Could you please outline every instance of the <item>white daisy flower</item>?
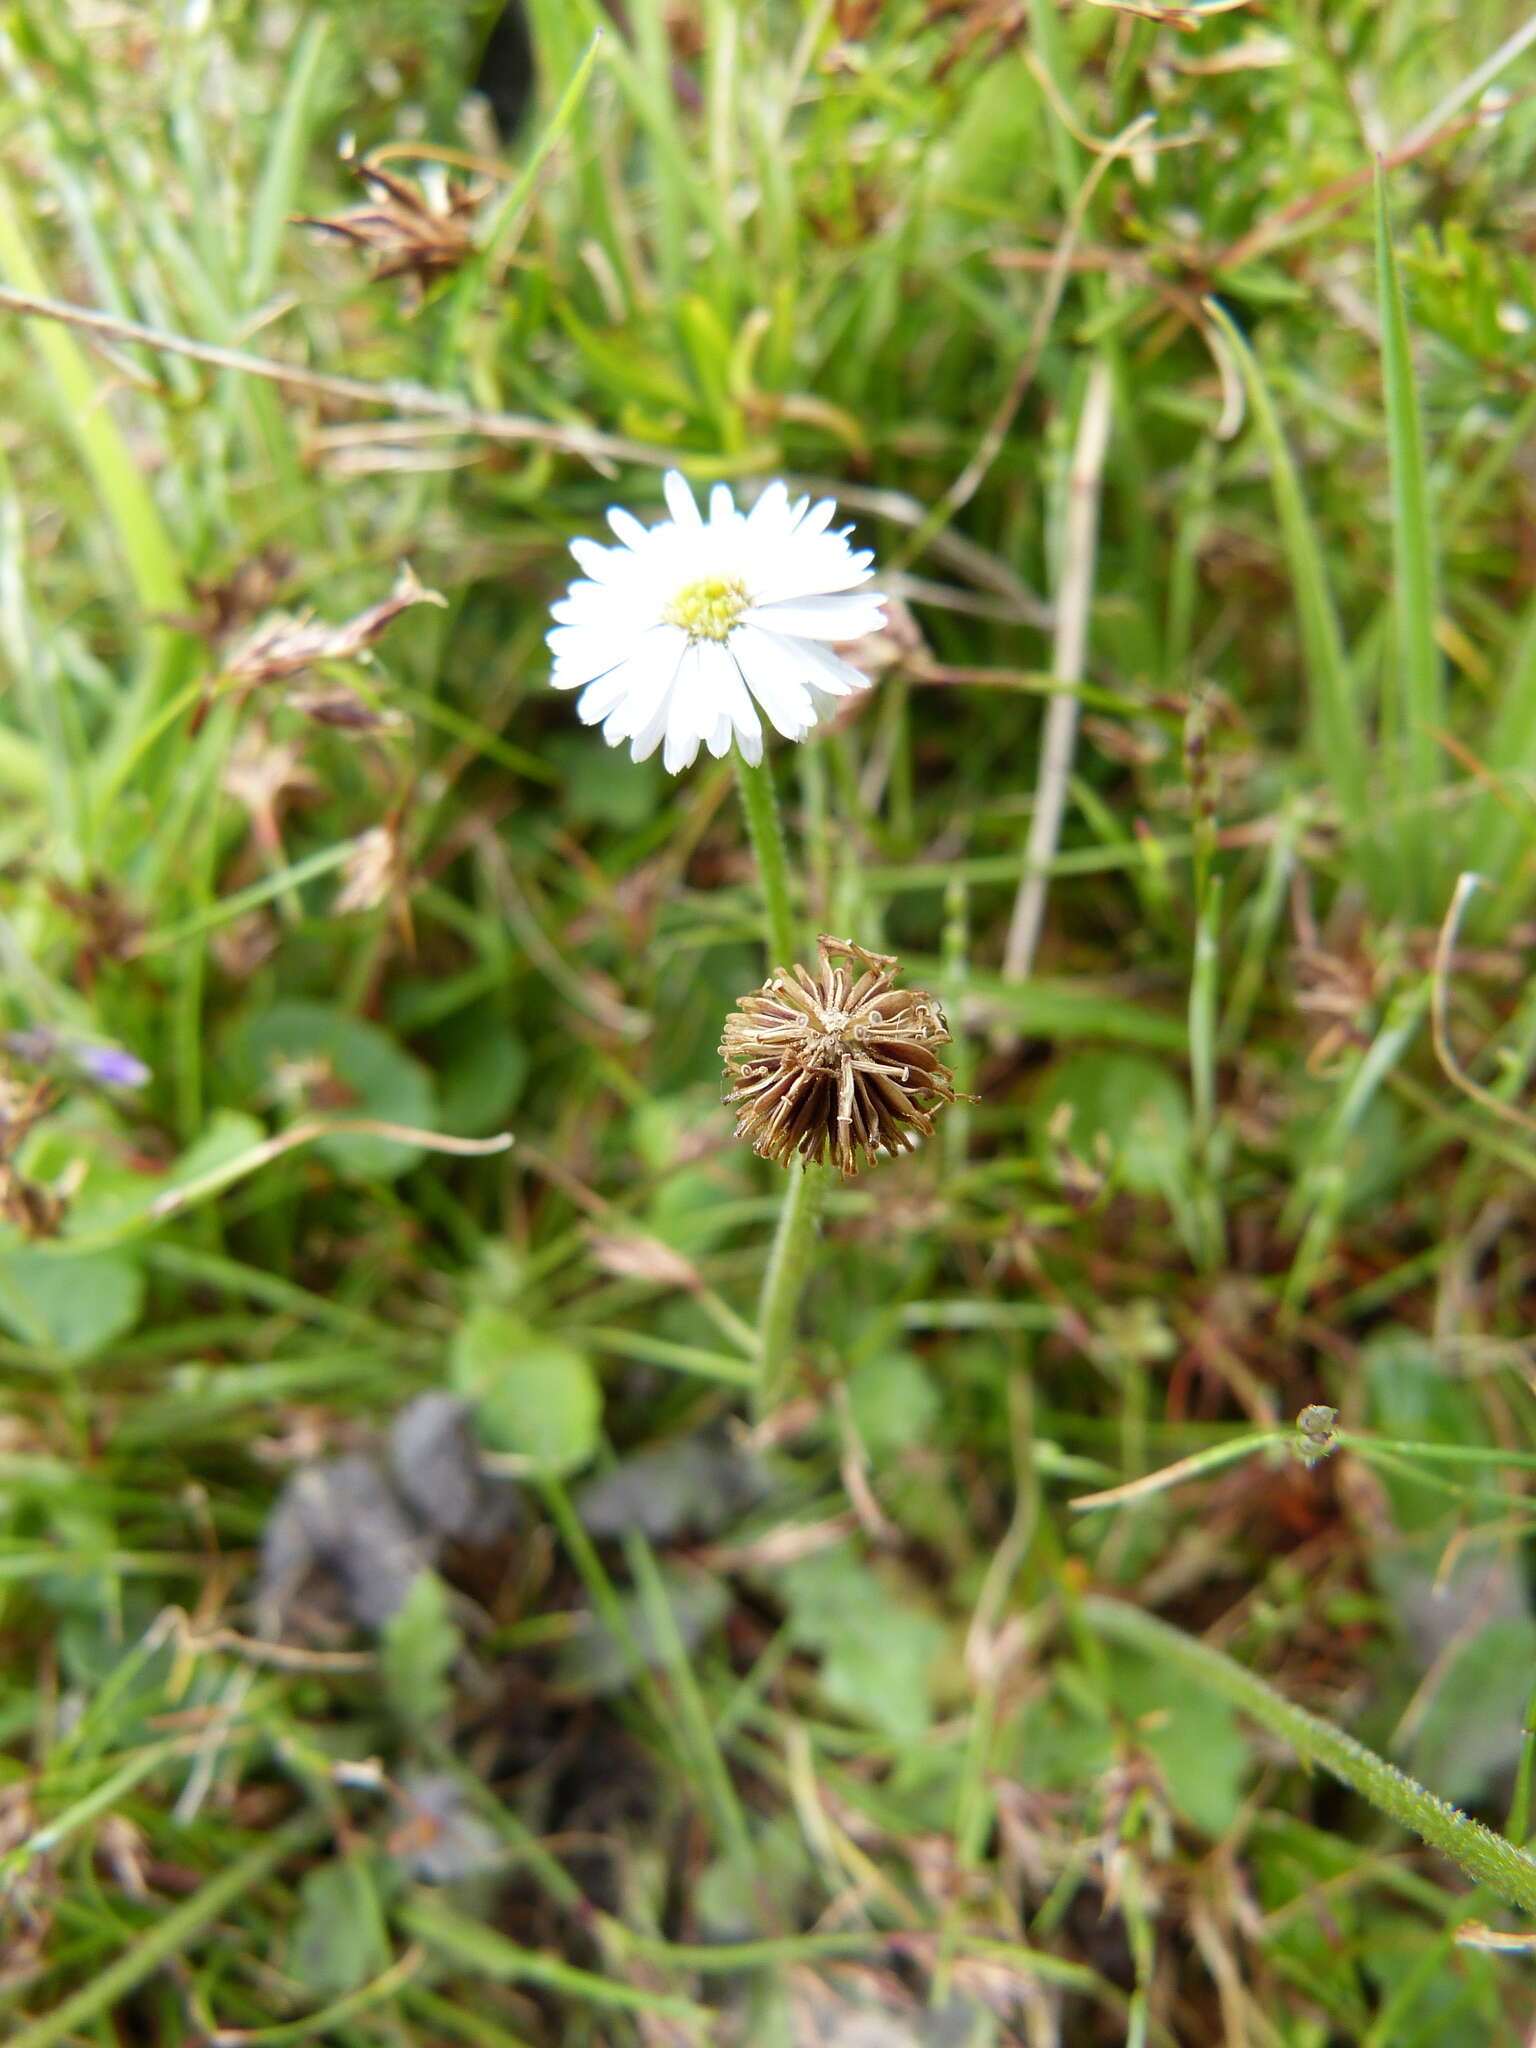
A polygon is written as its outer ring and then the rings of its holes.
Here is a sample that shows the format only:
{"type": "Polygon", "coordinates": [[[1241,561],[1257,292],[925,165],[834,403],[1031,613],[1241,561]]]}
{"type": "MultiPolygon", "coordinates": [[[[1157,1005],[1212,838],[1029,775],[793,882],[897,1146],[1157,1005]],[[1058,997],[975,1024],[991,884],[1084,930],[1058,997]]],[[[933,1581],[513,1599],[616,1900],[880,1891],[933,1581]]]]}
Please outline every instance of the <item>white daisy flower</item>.
{"type": "Polygon", "coordinates": [[[552,609],[556,624],[548,635],[555,688],[582,690],[577,713],[613,746],[627,740],[637,762],[662,747],[666,771],[676,774],[694,761],[701,743],[718,759],[736,737],[746,761],[757,765],[763,753],[762,713],[781,736],[801,740],[836,700],[868,686],[868,677],[832,652],[829,643],[849,642],[878,629],[885,622],[882,596],[866,589],[873,554],[848,546],[849,528],[831,530],[834,500],[791,502],[784,482],[770,483],[747,512],[738,511],[729,487],[714,485],[705,521],[682,474],[671,470],[663,481],[670,518],[648,528],[618,505],[606,513],[618,547],[578,538],[571,549],[584,574],[552,609]]]}

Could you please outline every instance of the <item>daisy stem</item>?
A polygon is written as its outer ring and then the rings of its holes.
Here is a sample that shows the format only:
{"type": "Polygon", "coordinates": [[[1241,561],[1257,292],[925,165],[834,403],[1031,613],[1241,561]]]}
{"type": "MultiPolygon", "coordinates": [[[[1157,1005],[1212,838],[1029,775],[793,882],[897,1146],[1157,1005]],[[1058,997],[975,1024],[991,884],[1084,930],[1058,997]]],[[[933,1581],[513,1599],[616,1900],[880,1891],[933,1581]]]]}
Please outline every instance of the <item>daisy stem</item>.
{"type": "Polygon", "coordinates": [[[797,1310],[808,1279],[822,1212],[828,1168],[814,1164],[801,1170],[790,1170],[760,1298],[758,1315],[759,1377],[754,1402],[757,1419],[762,1421],[778,1406],[788,1392],[797,1310]]]}
{"type": "MultiPolygon", "coordinates": [[[[771,1413],[788,1391],[797,1311],[809,1275],[822,1213],[827,1168],[815,1164],[789,1173],[760,1297],[757,1323],[759,1374],[754,1404],[759,1421],[771,1413]]],[[[750,765],[737,749],[735,759],[743,807],[756,858],[763,898],[769,970],[792,967],[797,957],[796,921],[785,842],[771,769],[767,763],[750,765]]]]}
{"type": "Polygon", "coordinates": [[[796,924],[785,844],[771,768],[766,762],[756,765],[748,763],[737,749],[734,757],[745,816],[756,859],[764,904],[769,970],[792,967],[796,959],[796,924]]]}

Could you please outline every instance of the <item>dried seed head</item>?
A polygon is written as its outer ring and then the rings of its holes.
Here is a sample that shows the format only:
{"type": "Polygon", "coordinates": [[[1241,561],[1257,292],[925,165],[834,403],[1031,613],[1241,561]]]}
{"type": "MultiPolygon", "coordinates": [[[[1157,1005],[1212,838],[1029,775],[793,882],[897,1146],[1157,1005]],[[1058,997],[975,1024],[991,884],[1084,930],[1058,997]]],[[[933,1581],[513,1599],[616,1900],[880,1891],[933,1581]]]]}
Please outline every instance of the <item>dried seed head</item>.
{"type": "Polygon", "coordinates": [[[931,994],[894,987],[897,960],[823,934],[820,970],[814,977],[805,967],[779,968],[762,988],[744,997],[727,1019],[720,1051],[731,1087],[725,1099],[737,1112],[736,1135],[747,1139],[758,1153],[789,1168],[798,1156],[806,1164],[832,1158],[846,1175],[931,1133],[937,1108],[957,1100],[952,1075],[933,1049],[951,1041],[942,1009],[931,994]]]}
{"type": "Polygon", "coordinates": [[[298,216],[297,223],[341,238],[374,254],[373,281],[406,277],[418,302],[426,284],[455,271],[474,253],[473,223],[484,191],[449,180],[412,180],[384,169],[380,162],[358,161],[350,166],[369,194],[366,201],[330,216],[298,216]]]}
{"type": "Polygon", "coordinates": [[[390,596],[341,623],[320,622],[308,614],[272,616],[263,622],[223,658],[224,679],[242,691],[300,676],[319,663],[360,662],[383,633],[404,612],[423,603],[445,608],[447,600],[439,593],[422,585],[407,565],[402,565],[390,596]]]}

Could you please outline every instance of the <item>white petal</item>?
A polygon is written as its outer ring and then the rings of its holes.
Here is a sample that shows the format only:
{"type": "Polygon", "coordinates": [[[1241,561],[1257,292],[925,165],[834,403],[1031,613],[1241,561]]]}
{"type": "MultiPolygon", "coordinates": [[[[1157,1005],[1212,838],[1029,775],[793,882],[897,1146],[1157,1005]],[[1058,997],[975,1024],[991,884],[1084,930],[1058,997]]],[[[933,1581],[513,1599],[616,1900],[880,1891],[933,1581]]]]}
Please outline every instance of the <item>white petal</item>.
{"type": "Polygon", "coordinates": [[[785,636],[783,641],[786,663],[793,661],[815,697],[833,699],[856,693],[870,687],[870,677],[823,646],[809,639],[785,636]]]}
{"type": "Polygon", "coordinates": [[[886,621],[881,595],[861,592],[760,600],[743,617],[772,632],[833,642],[848,642],[880,629],[886,621]]]}
{"type": "Polygon", "coordinates": [[[753,585],[760,602],[781,602],[855,592],[869,580],[872,557],[867,551],[851,552],[842,541],[828,535],[805,540],[794,536],[775,547],[765,547],[753,585]]]}
{"type": "Polygon", "coordinates": [[[603,728],[604,739],[612,746],[637,734],[660,712],[663,719],[687,639],[678,628],[660,627],[645,636],[624,666],[627,679],[627,690],[607,715],[603,728]]]}
{"type": "Polygon", "coordinates": [[[643,544],[648,531],[635,516],[623,507],[613,506],[608,508],[606,516],[611,529],[623,544],[630,549],[643,544]]]}
{"type": "Polygon", "coordinates": [[[741,754],[749,765],[757,766],[762,762],[764,750],[764,740],[760,722],[750,734],[738,731],[737,738],[741,754]]]}
{"type": "Polygon", "coordinates": [[[556,602],[551,608],[551,616],[560,624],[580,625],[603,616],[606,606],[601,586],[583,579],[569,586],[566,597],[556,602]]]}
{"type": "Polygon", "coordinates": [[[782,480],[774,480],[764,488],[747,514],[748,527],[756,534],[769,528],[784,525],[788,508],[788,491],[782,480]]]}
{"type": "Polygon", "coordinates": [[[784,642],[744,622],[731,632],[729,646],[740,667],[744,682],[775,728],[783,737],[799,740],[816,722],[815,704],[791,661],[786,659],[784,642]]]}
{"type": "Polygon", "coordinates": [[[625,661],[587,683],[577,703],[577,715],[585,725],[602,724],[627,695],[631,687],[633,664],[625,661]]]}
{"type": "Polygon", "coordinates": [[[551,614],[559,625],[612,632],[623,626],[641,632],[657,621],[657,607],[653,587],[643,592],[629,591],[617,586],[600,586],[588,581],[578,581],[570,586],[566,596],[551,607],[551,614]]]}
{"type": "Polygon", "coordinates": [[[705,639],[695,644],[691,699],[687,708],[694,728],[716,758],[722,757],[729,747],[732,731],[739,722],[748,730],[761,730],[735,660],[723,644],[705,639]]]}
{"type": "MultiPolygon", "coordinates": [[[[667,725],[663,755],[663,765],[666,772],[675,775],[693,764],[700,746],[700,735],[690,724],[678,721],[675,712],[667,725]]],[[[644,757],[637,753],[636,759],[644,757]]]]}
{"type": "Polygon", "coordinates": [[[630,631],[607,632],[585,627],[561,626],[553,629],[546,637],[554,658],[552,681],[557,688],[571,688],[590,681],[632,658],[647,635],[630,631]]]}
{"type": "Polygon", "coordinates": [[[686,649],[680,662],[670,697],[666,722],[663,764],[668,773],[676,774],[693,762],[705,733],[713,727],[713,716],[707,708],[707,685],[703,643],[693,642],[686,649]]]}
{"type": "Polygon", "coordinates": [[[681,472],[676,470],[668,470],[663,479],[663,490],[667,505],[678,527],[684,529],[697,529],[703,524],[691,490],[681,472]]]}
{"type": "Polygon", "coordinates": [[[730,488],[723,483],[716,483],[711,489],[709,505],[710,523],[716,525],[728,524],[737,516],[734,499],[730,488]]]}
{"type": "Polygon", "coordinates": [[[666,698],[659,704],[647,722],[635,734],[631,743],[630,754],[632,760],[638,762],[649,758],[661,744],[668,727],[670,698],[666,698]]]}
{"type": "MultiPolygon", "coordinates": [[[[732,643],[728,641],[726,645],[713,647],[714,660],[707,666],[714,703],[729,728],[734,728],[749,759],[761,756],[762,729],[732,643]],[[758,750],[755,757],[747,750],[754,742],[758,750]]],[[[729,743],[729,731],[724,744],[717,751],[722,755],[729,743]]]]}
{"type": "Polygon", "coordinates": [[[599,584],[608,581],[623,559],[621,551],[608,548],[588,538],[576,538],[570,544],[570,551],[587,576],[599,584]]]}

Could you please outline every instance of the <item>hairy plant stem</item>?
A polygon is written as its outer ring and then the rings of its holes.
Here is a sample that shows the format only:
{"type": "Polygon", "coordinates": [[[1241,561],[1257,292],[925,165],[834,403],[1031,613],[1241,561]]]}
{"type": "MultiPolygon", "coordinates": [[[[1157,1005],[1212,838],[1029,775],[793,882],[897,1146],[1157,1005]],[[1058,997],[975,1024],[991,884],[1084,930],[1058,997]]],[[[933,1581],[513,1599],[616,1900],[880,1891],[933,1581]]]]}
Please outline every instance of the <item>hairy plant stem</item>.
{"type": "Polygon", "coordinates": [[[1303,1762],[1320,1764],[1400,1825],[1410,1830],[1508,1903],[1526,1912],[1536,1911],[1536,1859],[1432,1793],[1331,1723],[1291,1702],[1226,1655],[1124,1602],[1095,1596],[1084,1602],[1083,1617],[1096,1632],[1161,1662],[1178,1666],[1290,1744],[1303,1762]]]}
{"type": "Polygon", "coordinates": [[[790,1169],[760,1298],[758,1315],[759,1373],[753,1404],[759,1421],[772,1412],[788,1394],[797,1309],[808,1279],[819,1228],[829,1168],[813,1164],[803,1169],[790,1169]]]}
{"type": "MultiPolygon", "coordinates": [[[[753,1404],[759,1420],[773,1411],[788,1391],[797,1308],[807,1280],[818,1233],[828,1169],[814,1164],[802,1170],[790,1170],[759,1302],[757,1323],[758,1379],[753,1404]]],[[[794,966],[797,956],[796,923],[785,842],[770,766],[748,764],[738,750],[734,755],[745,816],[756,859],[763,899],[769,971],[794,966]]]]}
{"type": "Polygon", "coordinates": [[[734,757],[745,817],[756,858],[764,905],[769,970],[793,967],[796,957],[796,924],[785,843],[771,769],[766,762],[752,766],[736,749],[734,757]]]}

